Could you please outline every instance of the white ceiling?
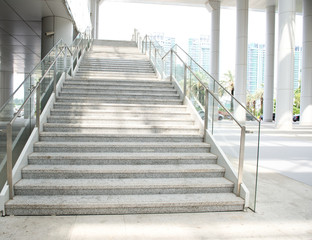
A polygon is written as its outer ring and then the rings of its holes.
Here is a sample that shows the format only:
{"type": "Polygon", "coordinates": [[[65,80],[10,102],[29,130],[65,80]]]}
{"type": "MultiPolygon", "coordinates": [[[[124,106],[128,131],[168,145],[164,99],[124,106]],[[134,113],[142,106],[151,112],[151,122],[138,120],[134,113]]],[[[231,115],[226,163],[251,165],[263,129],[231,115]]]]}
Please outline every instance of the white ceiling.
{"type": "MultiPolygon", "coordinates": [[[[136,3],[155,4],[176,5],[192,6],[197,7],[204,7],[206,2],[209,0],[101,0],[100,2],[108,1],[113,2],[119,2],[136,3]]],[[[259,10],[263,10],[265,9],[267,5],[277,5],[278,0],[249,0],[249,7],[250,9],[259,10]]],[[[235,7],[236,5],[236,1],[238,0],[220,0],[221,2],[221,6],[226,8],[227,7],[235,7]]],[[[297,12],[301,12],[302,10],[302,0],[296,0],[296,7],[297,12]]]]}
{"type": "Polygon", "coordinates": [[[55,15],[70,18],[63,0],[0,0],[0,71],[11,71],[23,73],[29,73],[40,60],[41,58],[41,25],[42,17],[55,15]]]}

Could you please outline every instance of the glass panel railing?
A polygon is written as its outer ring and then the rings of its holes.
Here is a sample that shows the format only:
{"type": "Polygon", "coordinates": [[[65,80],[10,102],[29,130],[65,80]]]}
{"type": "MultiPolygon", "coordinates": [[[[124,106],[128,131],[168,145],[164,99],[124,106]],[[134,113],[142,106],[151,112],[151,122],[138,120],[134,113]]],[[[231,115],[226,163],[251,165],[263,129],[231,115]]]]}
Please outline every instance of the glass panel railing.
{"type": "Polygon", "coordinates": [[[7,175],[7,164],[13,168],[31,133],[35,125],[39,118],[38,115],[44,108],[63,72],[70,73],[70,69],[73,69],[74,56],[77,65],[78,57],[82,55],[83,50],[90,46],[91,38],[87,35],[83,35],[86,40],[81,42],[83,36],[79,34],[73,45],[69,47],[65,46],[60,40],[26,78],[0,109],[0,189],[2,189],[7,180],[10,186],[10,195],[12,192],[12,180],[12,173],[7,175]],[[37,94],[40,100],[40,104],[36,105],[37,94]],[[38,105],[41,109],[36,109],[38,105]]]}
{"type": "Polygon", "coordinates": [[[236,173],[243,177],[243,181],[250,193],[250,200],[249,207],[254,210],[256,206],[257,171],[258,167],[259,151],[260,122],[239,102],[235,99],[231,93],[218,82],[211,77],[205,70],[197,66],[197,63],[191,59],[188,60],[189,56],[182,50],[182,57],[175,51],[173,51],[173,57],[171,61],[165,60],[172,54],[167,54],[164,60],[166,68],[168,68],[168,62],[172,63],[172,76],[178,83],[182,90],[184,87],[184,81],[186,81],[186,95],[190,100],[202,119],[204,120],[207,115],[207,129],[214,137],[219,145],[223,150],[232,164],[236,173]],[[240,164],[241,148],[242,144],[245,158],[245,163],[242,172],[239,170],[240,164]],[[242,143],[242,127],[244,132],[245,141],[242,143]],[[185,66],[188,70],[183,70],[185,66]]]}

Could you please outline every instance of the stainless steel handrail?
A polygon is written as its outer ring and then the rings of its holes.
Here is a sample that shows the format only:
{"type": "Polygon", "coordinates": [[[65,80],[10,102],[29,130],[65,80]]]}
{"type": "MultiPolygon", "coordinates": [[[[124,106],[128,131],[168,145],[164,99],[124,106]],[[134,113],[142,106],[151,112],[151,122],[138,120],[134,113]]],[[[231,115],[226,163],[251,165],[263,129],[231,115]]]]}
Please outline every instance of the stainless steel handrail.
{"type": "Polygon", "coordinates": [[[169,50],[168,50],[162,58],[163,60],[170,52],[170,51],[176,47],[178,47],[180,49],[202,70],[216,83],[237,102],[251,117],[255,120],[260,123],[260,120],[253,115],[242,103],[238,100],[225,88],[215,79],[200,65],[187,53],[186,53],[184,49],[183,49],[177,44],[176,44],[169,50]]]}
{"type": "MultiPolygon", "coordinates": [[[[39,80],[36,85],[32,88],[30,93],[26,99],[18,110],[10,121],[8,122],[6,130],[7,136],[7,182],[9,186],[9,199],[13,199],[13,173],[12,175],[13,161],[12,154],[13,150],[12,133],[12,128],[13,124],[25,106],[30,100],[33,96],[36,90],[36,126],[40,132],[40,101],[41,103],[40,94],[41,96],[40,89],[42,82],[50,72],[53,67],[55,72],[57,62],[61,54],[64,54],[64,58],[68,57],[67,56],[67,50],[72,57],[75,53],[70,50],[68,46],[65,45],[60,48],[61,50],[58,52],[53,61],[43,75],[39,80]]],[[[57,79],[54,71],[54,79],[53,77],[54,87],[53,92],[56,93],[56,85],[57,79]]],[[[85,39],[81,38],[78,43],[77,47],[75,46],[76,49],[83,49],[85,45],[80,46],[81,41],[85,39]]],[[[64,59],[64,71],[66,71],[66,59],[64,59]]],[[[88,40],[92,40],[89,37],[88,40]]],[[[89,47],[89,41],[87,45],[89,47]]],[[[72,66],[68,67],[72,69],[72,66]]]]}
{"type": "MultiPolygon", "coordinates": [[[[39,131],[40,119],[40,87],[42,82],[45,78],[56,62],[58,60],[59,56],[65,48],[63,48],[57,55],[54,60],[49,67],[42,77],[40,79],[36,85],[31,91],[27,98],[19,109],[15,115],[7,125],[7,179],[9,187],[9,198],[13,200],[13,178],[12,169],[13,165],[12,160],[12,128],[13,124],[23,109],[26,104],[27,104],[34,94],[36,91],[36,125],[39,131]]],[[[53,81],[55,82],[56,80],[54,77],[53,81]]]]}
{"type": "Polygon", "coordinates": [[[49,54],[54,50],[54,48],[62,42],[62,39],[60,39],[55,45],[55,47],[51,48],[51,49],[46,55],[34,68],[27,76],[24,80],[10,96],[6,102],[1,106],[0,111],[1,112],[9,102],[10,101],[12,96],[14,96],[19,89],[20,91],[20,89],[30,76],[34,74],[33,73],[37,70],[37,67],[41,65],[48,56],[49,58],[49,54]]]}
{"type": "MultiPolygon", "coordinates": [[[[176,44],[166,53],[162,56],[160,55],[159,50],[152,42],[151,38],[146,35],[144,39],[146,40],[145,48],[146,46],[145,52],[147,49],[147,41],[149,37],[150,42],[149,57],[151,61],[151,46],[155,47],[155,59],[157,51],[163,61],[166,56],[170,53],[171,62],[170,73],[170,80],[172,80],[172,65],[173,53],[181,61],[184,66],[184,74],[187,68],[190,72],[205,89],[205,102],[204,135],[204,139],[208,128],[208,94],[210,94],[220,105],[229,115],[240,128],[241,129],[240,142],[239,159],[239,163],[237,181],[237,186],[236,195],[240,195],[241,186],[243,177],[244,154],[245,150],[245,145],[246,127],[241,124],[233,115],[221,102],[214,92],[210,90],[208,86],[202,82],[202,81],[184,61],[178,54],[177,52],[173,50],[176,46],[183,50],[191,60],[195,62],[198,66],[202,68],[199,64],[190,57],[181,47],[176,44]]],[[[223,86],[208,73],[203,69],[208,75],[212,79],[228,93],[229,93],[223,86]]],[[[237,103],[238,103],[259,122],[258,119],[253,116],[239,101],[230,94],[237,103]]],[[[184,99],[186,96],[186,76],[184,76],[184,99]]],[[[156,61],[155,62],[155,68],[157,68],[156,61]]]]}

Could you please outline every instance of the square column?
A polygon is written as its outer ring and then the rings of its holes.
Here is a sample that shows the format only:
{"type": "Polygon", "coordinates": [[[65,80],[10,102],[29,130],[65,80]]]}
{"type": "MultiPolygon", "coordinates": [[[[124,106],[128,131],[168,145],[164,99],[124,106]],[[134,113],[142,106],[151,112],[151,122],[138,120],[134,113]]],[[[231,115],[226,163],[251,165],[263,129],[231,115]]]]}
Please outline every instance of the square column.
{"type": "Polygon", "coordinates": [[[311,32],[312,26],[312,0],[303,0],[303,45],[302,43],[303,49],[303,54],[302,58],[303,62],[302,69],[301,95],[300,112],[300,125],[312,125],[312,30],[311,32]]]}
{"type": "Polygon", "coordinates": [[[278,4],[279,8],[278,12],[279,16],[278,37],[278,59],[277,82],[277,92],[276,115],[276,127],[280,129],[292,129],[293,108],[294,86],[294,49],[295,39],[294,35],[295,29],[295,10],[296,0],[279,0],[278,4]]]}

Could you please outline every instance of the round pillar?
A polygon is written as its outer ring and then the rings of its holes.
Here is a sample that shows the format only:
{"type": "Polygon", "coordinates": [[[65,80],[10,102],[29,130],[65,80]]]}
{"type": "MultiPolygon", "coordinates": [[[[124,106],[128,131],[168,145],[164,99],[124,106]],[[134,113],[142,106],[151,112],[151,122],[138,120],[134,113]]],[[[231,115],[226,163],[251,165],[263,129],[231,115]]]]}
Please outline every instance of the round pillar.
{"type": "Polygon", "coordinates": [[[303,48],[303,52],[302,61],[303,59],[302,68],[302,78],[301,87],[300,120],[300,125],[312,125],[312,30],[311,32],[312,26],[312,0],[303,0],[303,45],[302,43],[303,48]]]}
{"type": "MultiPolygon", "coordinates": [[[[236,3],[237,8],[236,11],[236,20],[237,18],[236,27],[236,62],[235,75],[234,94],[237,99],[244,105],[246,105],[247,75],[247,60],[248,38],[248,10],[249,0],[237,0],[236,3]]],[[[245,110],[241,106],[235,105],[235,110],[234,114],[237,120],[241,121],[245,121],[246,117],[245,110]]]]}
{"type": "Polygon", "coordinates": [[[266,46],[265,67],[264,90],[264,98],[263,121],[268,122],[272,122],[273,110],[273,106],[274,84],[274,54],[275,32],[275,6],[271,5],[266,7],[266,46]]]}
{"type": "Polygon", "coordinates": [[[279,17],[278,36],[278,59],[277,82],[277,91],[276,114],[276,127],[280,129],[292,129],[293,106],[294,86],[294,48],[295,40],[294,36],[295,28],[295,10],[296,0],[279,0],[278,4],[279,8],[278,13],[279,17]]]}
{"type": "Polygon", "coordinates": [[[47,16],[49,17],[44,17],[42,20],[42,38],[41,57],[42,59],[61,38],[68,46],[72,43],[73,39],[73,24],[71,20],[66,18],[54,16],[47,16]]]}

